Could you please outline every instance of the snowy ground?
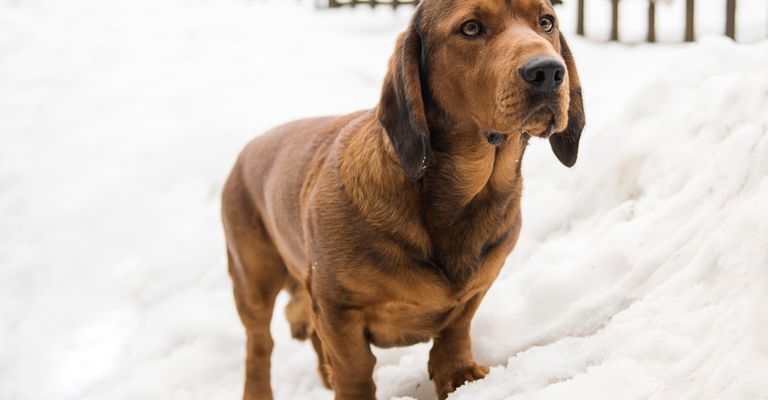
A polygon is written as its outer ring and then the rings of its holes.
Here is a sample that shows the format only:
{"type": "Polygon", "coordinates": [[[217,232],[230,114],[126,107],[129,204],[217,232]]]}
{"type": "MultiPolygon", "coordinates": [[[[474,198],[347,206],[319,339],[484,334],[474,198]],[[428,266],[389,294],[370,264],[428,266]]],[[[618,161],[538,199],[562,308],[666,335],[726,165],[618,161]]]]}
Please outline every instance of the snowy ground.
{"type": "MultiPolygon", "coordinates": [[[[305,4],[295,2],[171,0],[94,1],[4,0],[0,2],[0,399],[234,399],[241,395],[243,336],[230,293],[218,215],[218,191],[235,156],[247,139],[278,123],[307,115],[342,113],[374,105],[396,33],[404,27],[410,10],[317,12],[305,4]]],[[[580,67],[589,122],[578,165],[571,171],[559,165],[544,142],[536,142],[526,154],[525,226],[518,245],[473,323],[475,358],[494,367],[487,379],[460,388],[451,399],[700,399],[768,400],[768,65],[768,41],[737,45],[722,38],[706,37],[696,45],[627,46],[586,41],[569,37],[580,67]]],[[[273,385],[278,399],[332,399],[315,374],[315,358],[308,344],[291,340],[280,308],[274,321],[273,385]]],[[[435,398],[426,370],[428,345],[377,352],[378,398],[435,398]]],[[[745,43],[766,38],[766,2],[742,0],[740,36],[745,43]]],[[[719,2],[703,1],[701,35],[719,30],[719,2]]],[[[642,38],[642,19],[626,22],[626,38],[642,38]]],[[[681,34],[679,25],[660,26],[661,37],[671,43],[681,34]]],[[[567,30],[573,14],[572,5],[562,11],[567,30]]],[[[607,30],[597,27],[589,32],[598,39],[607,30]]],[[[607,3],[594,1],[593,16],[607,3]]]]}

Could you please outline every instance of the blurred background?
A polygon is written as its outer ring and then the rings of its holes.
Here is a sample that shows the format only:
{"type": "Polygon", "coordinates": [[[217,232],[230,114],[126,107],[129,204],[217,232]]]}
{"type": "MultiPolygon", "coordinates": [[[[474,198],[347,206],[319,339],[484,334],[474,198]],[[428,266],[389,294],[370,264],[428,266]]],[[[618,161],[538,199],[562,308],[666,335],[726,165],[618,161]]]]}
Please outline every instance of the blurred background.
{"type": "MultiPolygon", "coordinates": [[[[0,0],[0,399],[233,399],[241,396],[245,337],[231,295],[218,212],[220,188],[241,147],[256,135],[280,123],[308,116],[345,113],[375,106],[396,35],[404,29],[414,8],[410,4],[297,0],[0,0]]],[[[459,389],[451,399],[768,399],[768,344],[768,127],[768,3],[764,0],[567,0],[556,9],[581,73],[588,122],[578,166],[569,171],[558,164],[544,142],[533,142],[525,160],[524,230],[517,247],[473,322],[475,358],[494,367],[488,378],[459,389]],[[649,10],[654,19],[649,44],[649,10]]],[[[322,388],[310,345],[292,340],[281,312],[286,300],[281,296],[274,320],[273,386],[278,399],[332,399],[332,393],[322,388]]],[[[435,399],[426,369],[429,344],[377,352],[377,397],[435,399]]]]}

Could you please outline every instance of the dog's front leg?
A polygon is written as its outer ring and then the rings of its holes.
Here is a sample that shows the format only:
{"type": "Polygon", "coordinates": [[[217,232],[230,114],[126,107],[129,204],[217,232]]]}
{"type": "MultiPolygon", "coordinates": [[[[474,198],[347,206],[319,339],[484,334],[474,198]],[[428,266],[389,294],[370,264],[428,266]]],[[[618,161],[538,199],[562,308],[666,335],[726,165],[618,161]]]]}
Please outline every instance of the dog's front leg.
{"type": "Polygon", "coordinates": [[[321,307],[320,312],[315,315],[316,330],[322,343],[324,354],[330,368],[329,374],[336,400],[375,400],[375,385],[373,381],[373,371],[376,359],[371,351],[369,342],[365,334],[364,316],[361,311],[353,310],[340,310],[336,307],[321,307]]]}
{"type": "Polygon", "coordinates": [[[466,303],[460,315],[443,329],[433,341],[433,346],[430,352],[428,367],[429,374],[434,383],[439,399],[444,399],[457,388],[465,383],[483,378],[489,371],[488,367],[480,366],[475,362],[471,352],[470,323],[485,293],[483,293],[476,296],[466,303]]]}

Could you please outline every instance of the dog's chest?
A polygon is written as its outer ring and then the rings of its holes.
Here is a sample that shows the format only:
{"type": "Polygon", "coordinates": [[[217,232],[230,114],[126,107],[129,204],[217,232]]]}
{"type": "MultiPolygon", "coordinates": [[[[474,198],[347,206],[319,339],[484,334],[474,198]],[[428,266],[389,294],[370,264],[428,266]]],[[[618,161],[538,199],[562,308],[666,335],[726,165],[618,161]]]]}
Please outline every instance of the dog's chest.
{"type": "Polygon", "coordinates": [[[417,305],[404,303],[388,303],[378,307],[367,320],[366,333],[370,342],[374,345],[382,348],[405,346],[428,341],[438,332],[452,311],[452,307],[446,310],[424,310],[417,305]]]}
{"type": "Polygon", "coordinates": [[[423,305],[394,302],[378,305],[369,315],[366,326],[366,334],[373,345],[384,348],[406,346],[428,341],[440,331],[451,317],[456,307],[449,307],[445,309],[425,309],[423,305]]]}
{"type": "Polygon", "coordinates": [[[427,341],[435,337],[448,325],[460,317],[467,309],[467,305],[477,296],[481,296],[490,284],[483,279],[474,279],[459,290],[451,290],[447,286],[421,285],[412,281],[414,290],[409,290],[407,294],[393,298],[379,303],[366,309],[366,333],[370,342],[375,345],[383,348],[403,346],[407,346],[427,341]]]}

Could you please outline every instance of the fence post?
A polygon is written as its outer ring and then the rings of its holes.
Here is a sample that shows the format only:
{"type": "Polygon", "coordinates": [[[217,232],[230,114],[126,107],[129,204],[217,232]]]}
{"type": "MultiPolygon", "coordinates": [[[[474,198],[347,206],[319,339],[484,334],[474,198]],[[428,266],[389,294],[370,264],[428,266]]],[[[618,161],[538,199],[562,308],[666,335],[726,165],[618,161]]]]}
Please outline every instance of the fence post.
{"type": "Polygon", "coordinates": [[[610,40],[615,41],[619,41],[619,29],[618,25],[619,21],[619,0],[611,0],[612,6],[612,10],[611,31],[610,40]]]}
{"type": "Polygon", "coordinates": [[[652,42],[650,43],[656,42],[656,28],[655,24],[656,8],[655,0],[649,0],[648,13],[648,21],[647,42],[652,42]]]}
{"type": "Polygon", "coordinates": [[[684,40],[687,42],[692,42],[695,40],[694,25],[694,19],[695,14],[694,9],[694,0],[686,0],[686,10],[685,33],[684,40]]]}
{"type": "Polygon", "coordinates": [[[730,38],[735,40],[735,29],[736,31],[735,23],[736,11],[735,13],[736,7],[736,0],[726,0],[726,23],[725,32],[726,36],[730,37],[730,38]]]}
{"type": "Polygon", "coordinates": [[[584,22],[585,12],[585,0],[578,0],[577,11],[577,34],[583,36],[585,35],[585,26],[584,22]]]}

